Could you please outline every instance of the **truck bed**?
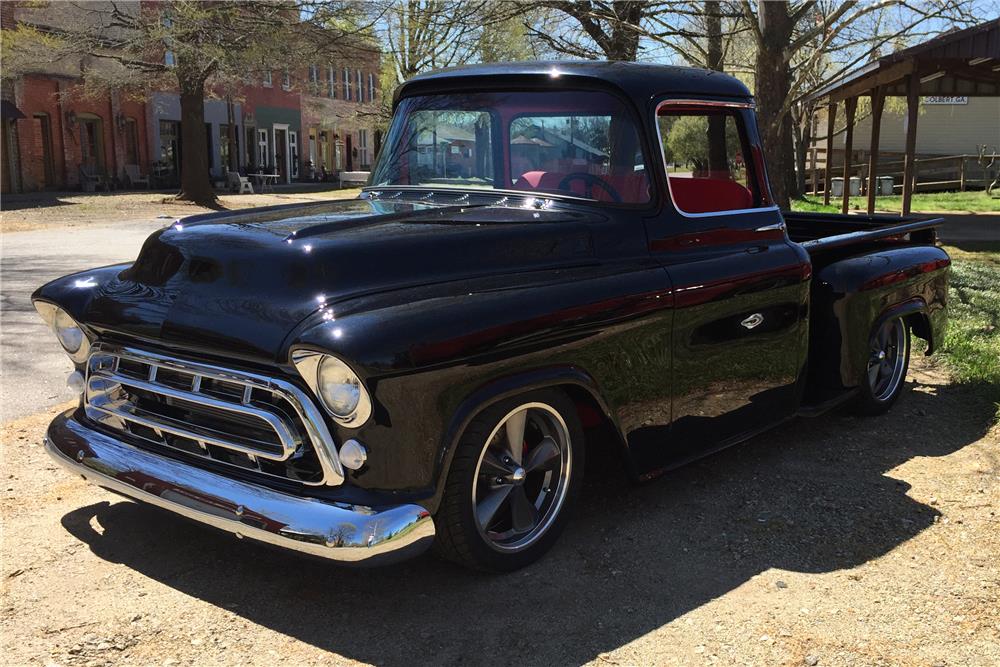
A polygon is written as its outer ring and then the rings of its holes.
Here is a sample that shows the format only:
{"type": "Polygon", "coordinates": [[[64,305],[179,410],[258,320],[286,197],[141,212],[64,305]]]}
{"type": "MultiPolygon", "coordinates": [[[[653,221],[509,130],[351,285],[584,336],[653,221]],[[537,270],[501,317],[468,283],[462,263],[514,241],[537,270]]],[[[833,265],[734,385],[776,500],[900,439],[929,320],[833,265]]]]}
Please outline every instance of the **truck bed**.
{"type": "Polygon", "coordinates": [[[818,213],[783,212],[790,239],[804,246],[812,257],[825,250],[845,249],[849,246],[860,247],[887,241],[908,242],[934,245],[937,240],[936,228],[945,223],[943,218],[923,218],[915,216],[902,217],[889,215],[850,215],[818,213]]]}

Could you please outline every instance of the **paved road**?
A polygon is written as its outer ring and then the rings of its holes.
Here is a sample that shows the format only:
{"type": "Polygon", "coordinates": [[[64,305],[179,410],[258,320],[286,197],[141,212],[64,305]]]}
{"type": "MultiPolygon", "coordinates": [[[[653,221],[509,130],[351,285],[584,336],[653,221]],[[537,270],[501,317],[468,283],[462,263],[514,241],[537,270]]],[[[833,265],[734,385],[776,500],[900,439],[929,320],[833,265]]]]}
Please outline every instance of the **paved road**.
{"type": "Polygon", "coordinates": [[[970,215],[952,214],[940,214],[946,219],[946,224],[941,228],[940,237],[945,243],[958,244],[969,242],[1000,242],[1000,214],[995,213],[970,215]]]}
{"type": "Polygon", "coordinates": [[[114,226],[60,228],[2,234],[0,244],[0,346],[2,357],[2,379],[0,383],[0,419],[7,420],[29,415],[74,397],[65,385],[65,377],[73,368],[52,333],[37,315],[30,302],[31,291],[48,281],[72,272],[134,259],[148,234],[164,225],[164,221],[152,222],[119,223],[114,226]]]}

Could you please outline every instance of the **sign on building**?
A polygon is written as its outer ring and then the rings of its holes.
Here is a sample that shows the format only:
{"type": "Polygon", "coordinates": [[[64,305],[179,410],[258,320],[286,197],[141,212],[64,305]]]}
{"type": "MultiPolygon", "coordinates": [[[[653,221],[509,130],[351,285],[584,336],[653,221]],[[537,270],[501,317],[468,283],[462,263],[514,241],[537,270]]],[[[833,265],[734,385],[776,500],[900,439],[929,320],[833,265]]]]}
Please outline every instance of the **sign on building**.
{"type": "Polygon", "coordinates": [[[968,105],[968,96],[925,96],[922,101],[926,105],[968,105]]]}

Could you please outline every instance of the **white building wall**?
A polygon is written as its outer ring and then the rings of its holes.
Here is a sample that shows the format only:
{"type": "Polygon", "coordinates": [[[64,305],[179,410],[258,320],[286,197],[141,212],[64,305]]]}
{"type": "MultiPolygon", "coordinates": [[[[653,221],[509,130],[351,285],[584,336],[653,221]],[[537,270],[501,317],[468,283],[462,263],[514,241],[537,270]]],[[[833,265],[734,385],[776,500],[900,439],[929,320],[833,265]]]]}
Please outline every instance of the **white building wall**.
{"type": "MultiPolygon", "coordinates": [[[[921,104],[917,124],[916,153],[921,154],[949,155],[976,154],[978,145],[987,144],[990,149],[1000,149],[1000,97],[969,97],[966,104],[921,104]]],[[[880,127],[880,151],[903,153],[905,148],[906,119],[905,114],[893,113],[887,109],[884,113],[880,127]]],[[[854,150],[868,152],[870,145],[872,119],[868,116],[856,126],[854,138],[854,150]]],[[[846,132],[833,140],[835,148],[843,148],[846,132]]],[[[843,122],[843,105],[838,108],[838,121],[843,122]]]]}

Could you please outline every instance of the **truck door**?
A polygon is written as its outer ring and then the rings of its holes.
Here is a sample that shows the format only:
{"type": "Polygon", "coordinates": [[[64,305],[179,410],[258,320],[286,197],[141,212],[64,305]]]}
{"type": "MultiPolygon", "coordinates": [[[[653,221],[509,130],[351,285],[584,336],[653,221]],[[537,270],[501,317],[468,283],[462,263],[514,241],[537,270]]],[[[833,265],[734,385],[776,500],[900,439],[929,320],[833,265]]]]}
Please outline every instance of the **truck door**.
{"type": "Polygon", "coordinates": [[[657,135],[665,167],[661,183],[670,200],[661,215],[647,223],[651,251],[669,273],[676,297],[672,342],[672,429],[668,449],[670,458],[696,456],[758,431],[793,414],[797,407],[806,354],[808,331],[807,307],[810,266],[806,252],[788,240],[781,213],[771,202],[752,111],[748,103],[666,100],[656,106],[657,135]]]}

